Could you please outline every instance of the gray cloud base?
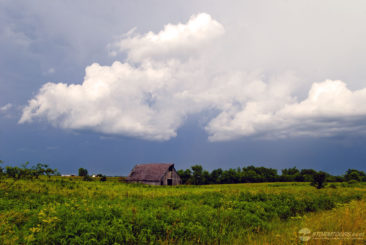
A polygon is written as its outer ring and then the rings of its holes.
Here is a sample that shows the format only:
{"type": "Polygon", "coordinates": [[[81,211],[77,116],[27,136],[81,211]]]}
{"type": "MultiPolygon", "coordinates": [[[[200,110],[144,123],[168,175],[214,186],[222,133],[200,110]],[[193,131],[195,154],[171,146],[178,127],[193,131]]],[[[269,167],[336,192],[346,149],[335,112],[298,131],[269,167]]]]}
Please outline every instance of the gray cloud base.
{"type": "Polygon", "coordinates": [[[84,80],[81,84],[46,83],[24,109],[19,123],[30,122],[34,119],[43,118],[57,127],[68,129],[88,129],[108,134],[118,134],[152,140],[168,140],[175,136],[187,117],[208,110],[215,110],[218,114],[210,119],[205,127],[211,141],[221,141],[250,136],[270,137],[311,136],[327,136],[364,130],[360,121],[366,114],[366,109],[359,105],[366,103],[366,89],[349,90],[344,82],[337,80],[327,80],[312,84],[307,96],[299,101],[299,80],[292,72],[284,72],[276,76],[265,76],[260,72],[245,72],[231,64],[232,52],[237,42],[226,36],[233,37],[233,33],[222,24],[207,14],[203,13],[191,17],[186,24],[168,24],[159,33],[149,32],[143,35],[130,32],[121,40],[110,45],[113,56],[125,51],[128,57],[124,62],[116,61],[110,66],[105,66],[95,63],[87,67],[84,80]]]}

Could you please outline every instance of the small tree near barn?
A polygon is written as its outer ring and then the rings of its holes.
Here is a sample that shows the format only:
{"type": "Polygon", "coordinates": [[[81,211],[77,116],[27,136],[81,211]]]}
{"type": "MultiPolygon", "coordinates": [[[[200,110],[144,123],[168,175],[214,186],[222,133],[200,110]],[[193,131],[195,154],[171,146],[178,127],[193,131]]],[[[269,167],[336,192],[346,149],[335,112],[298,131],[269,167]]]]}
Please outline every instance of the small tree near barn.
{"type": "Polygon", "coordinates": [[[88,170],[83,168],[79,168],[78,173],[79,176],[83,177],[88,176],[88,170]]]}

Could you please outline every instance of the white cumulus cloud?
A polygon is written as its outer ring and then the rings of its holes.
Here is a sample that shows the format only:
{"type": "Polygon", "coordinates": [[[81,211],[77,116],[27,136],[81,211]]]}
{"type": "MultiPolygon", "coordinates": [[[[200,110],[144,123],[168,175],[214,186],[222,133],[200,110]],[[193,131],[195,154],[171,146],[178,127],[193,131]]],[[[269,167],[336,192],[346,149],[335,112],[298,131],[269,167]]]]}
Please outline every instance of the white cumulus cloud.
{"type": "Polygon", "coordinates": [[[114,45],[117,49],[117,51],[127,51],[129,60],[136,62],[142,61],[146,59],[159,58],[161,59],[174,58],[178,56],[190,56],[195,52],[201,51],[204,46],[208,44],[210,40],[222,35],[224,32],[223,26],[209,15],[205,13],[202,13],[197,15],[192,16],[186,24],[179,24],[175,25],[171,24],[167,24],[162,31],[156,34],[152,32],[150,32],[144,35],[135,34],[134,30],[130,31],[125,38],[114,45]]]}
{"type": "Polygon", "coordinates": [[[289,71],[277,76],[265,76],[258,72],[248,72],[230,67],[226,62],[230,57],[221,56],[226,46],[219,42],[226,37],[224,26],[209,15],[202,13],[191,17],[186,24],[168,24],[158,33],[149,32],[143,35],[130,33],[113,46],[118,50],[127,52],[126,62],[115,61],[111,66],[105,66],[95,63],[86,68],[84,80],[81,84],[46,83],[23,110],[20,123],[30,122],[35,119],[45,119],[56,127],[68,129],[85,129],[110,134],[117,134],[152,140],[168,140],[177,135],[177,130],[190,115],[211,111],[217,114],[210,119],[205,127],[211,141],[230,140],[246,136],[269,137],[312,136],[329,136],[344,132],[352,132],[364,130],[361,118],[366,117],[366,109],[362,106],[366,101],[366,89],[351,91],[343,81],[329,80],[311,85],[307,98],[298,100],[298,78],[289,71]]]}
{"type": "Polygon", "coordinates": [[[269,96],[263,100],[258,99],[247,102],[241,110],[231,112],[225,110],[209,123],[206,129],[210,134],[210,139],[214,141],[225,140],[252,135],[259,135],[263,137],[316,136],[332,136],[341,133],[352,133],[354,134],[366,132],[366,126],[363,122],[366,118],[366,108],[362,105],[366,103],[366,88],[354,91],[349,90],[344,82],[336,80],[325,80],[327,81],[313,84],[306,98],[298,103],[295,97],[288,97],[288,101],[271,96],[271,89],[263,92],[269,96]]]}

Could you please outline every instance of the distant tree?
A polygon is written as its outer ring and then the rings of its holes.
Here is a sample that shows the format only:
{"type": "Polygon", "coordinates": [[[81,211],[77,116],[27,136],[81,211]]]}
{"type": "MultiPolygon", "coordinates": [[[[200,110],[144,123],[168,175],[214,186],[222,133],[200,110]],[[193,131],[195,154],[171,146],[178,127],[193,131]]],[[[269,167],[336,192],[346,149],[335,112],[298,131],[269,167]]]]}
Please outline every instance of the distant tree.
{"type": "Polygon", "coordinates": [[[193,173],[192,176],[192,180],[193,184],[197,185],[201,185],[202,183],[202,173],[203,169],[201,165],[195,165],[191,167],[193,173]]]}
{"type": "MultiPolygon", "coordinates": [[[[336,182],[343,182],[344,181],[344,177],[342,176],[333,176],[336,178],[334,178],[336,182]]],[[[366,181],[366,180],[365,179],[365,181],[366,181]]]]}
{"type": "Polygon", "coordinates": [[[295,167],[292,168],[284,169],[281,170],[282,173],[279,179],[281,180],[279,181],[285,182],[300,181],[304,181],[304,179],[301,175],[299,170],[295,167]]]}
{"type": "MultiPolygon", "coordinates": [[[[2,176],[3,172],[3,167],[0,166],[0,176],[2,176]]],[[[3,164],[3,162],[4,161],[0,160],[0,164],[3,164]]]]}
{"type": "Polygon", "coordinates": [[[106,182],[107,178],[105,175],[102,175],[100,179],[100,181],[104,182],[105,180],[106,182]]]}
{"type": "Polygon", "coordinates": [[[177,172],[180,177],[182,181],[182,184],[189,184],[189,180],[190,180],[192,176],[190,175],[192,174],[190,169],[185,169],[187,170],[178,170],[177,172]]]}
{"type": "Polygon", "coordinates": [[[289,175],[293,176],[300,173],[300,172],[296,167],[292,167],[294,168],[282,169],[282,174],[285,175],[289,175]]]}
{"type": "Polygon", "coordinates": [[[315,174],[312,182],[311,185],[316,187],[318,189],[324,188],[325,186],[327,175],[325,172],[320,171],[315,174]]]}
{"type": "Polygon", "coordinates": [[[366,174],[362,171],[350,169],[346,172],[345,177],[341,176],[334,176],[324,172],[318,172],[312,169],[302,169],[301,171],[295,167],[286,169],[282,169],[282,174],[279,176],[276,169],[261,167],[256,167],[252,165],[245,167],[233,169],[223,170],[221,168],[213,170],[211,173],[203,169],[201,165],[195,165],[190,168],[192,169],[178,170],[177,172],[181,178],[183,184],[192,184],[196,185],[207,184],[218,184],[241,183],[272,182],[290,182],[294,181],[299,182],[310,182],[318,188],[323,188],[326,182],[342,182],[345,180],[366,181],[366,174]]]}
{"type": "Polygon", "coordinates": [[[210,174],[207,170],[203,170],[202,175],[202,183],[200,184],[211,184],[212,182],[211,183],[211,178],[210,174]]]}
{"type": "Polygon", "coordinates": [[[294,175],[294,181],[299,182],[304,182],[305,181],[305,177],[299,173],[298,173],[294,175]]]}
{"type": "Polygon", "coordinates": [[[40,175],[47,175],[50,179],[51,175],[54,175],[57,171],[56,169],[52,169],[46,164],[38,163],[38,164],[32,167],[31,170],[32,174],[35,178],[39,178],[40,175]]]}
{"type": "Polygon", "coordinates": [[[45,173],[48,177],[49,179],[51,176],[52,175],[61,175],[59,174],[57,169],[52,169],[48,167],[45,169],[45,173]]]}
{"type": "Polygon", "coordinates": [[[357,170],[353,169],[348,169],[345,174],[344,179],[347,181],[353,180],[358,181],[366,181],[366,174],[362,171],[357,170]]]}
{"type": "Polygon", "coordinates": [[[16,167],[7,166],[6,165],[5,170],[7,177],[15,179],[19,179],[20,175],[20,168],[15,166],[16,167]]]}
{"type": "Polygon", "coordinates": [[[276,169],[261,167],[248,166],[250,167],[247,167],[255,171],[258,177],[257,176],[257,181],[260,182],[272,182],[277,180],[278,178],[277,170],[276,169]]]}
{"type": "Polygon", "coordinates": [[[222,176],[222,182],[225,183],[239,183],[240,177],[235,169],[229,168],[231,169],[223,171],[222,176]]]}
{"type": "Polygon", "coordinates": [[[260,177],[255,170],[256,169],[249,169],[245,172],[246,174],[246,179],[247,181],[245,182],[254,183],[259,182],[260,177]]]}
{"type": "Polygon", "coordinates": [[[210,178],[212,183],[216,184],[220,184],[222,181],[222,175],[223,171],[220,167],[219,169],[216,169],[212,171],[210,175],[211,175],[210,178]]]}
{"type": "Polygon", "coordinates": [[[303,178],[305,182],[311,182],[313,180],[314,176],[317,172],[315,170],[311,169],[302,169],[300,173],[303,178]]]}
{"type": "Polygon", "coordinates": [[[88,170],[84,168],[79,168],[78,172],[78,176],[79,176],[83,177],[88,176],[88,170]]]}
{"type": "Polygon", "coordinates": [[[49,178],[57,173],[58,173],[56,169],[53,169],[49,168],[47,164],[38,163],[38,164],[29,168],[28,166],[30,162],[26,162],[19,167],[15,166],[15,167],[10,166],[6,166],[5,171],[6,176],[10,178],[16,179],[28,179],[39,178],[40,175],[47,175],[49,178]]]}

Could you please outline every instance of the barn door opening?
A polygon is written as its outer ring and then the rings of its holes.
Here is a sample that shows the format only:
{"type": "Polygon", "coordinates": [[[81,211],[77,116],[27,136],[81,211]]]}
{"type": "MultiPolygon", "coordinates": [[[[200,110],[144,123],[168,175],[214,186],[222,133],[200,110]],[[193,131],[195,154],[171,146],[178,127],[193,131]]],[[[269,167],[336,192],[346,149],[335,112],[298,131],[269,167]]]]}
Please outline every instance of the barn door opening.
{"type": "Polygon", "coordinates": [[[172,185],[172,179],[167,179],[167,183],[168,185],[172,185]]]}

